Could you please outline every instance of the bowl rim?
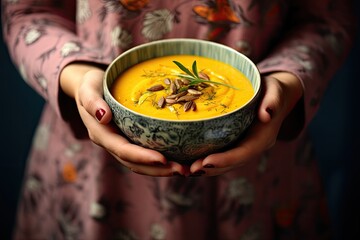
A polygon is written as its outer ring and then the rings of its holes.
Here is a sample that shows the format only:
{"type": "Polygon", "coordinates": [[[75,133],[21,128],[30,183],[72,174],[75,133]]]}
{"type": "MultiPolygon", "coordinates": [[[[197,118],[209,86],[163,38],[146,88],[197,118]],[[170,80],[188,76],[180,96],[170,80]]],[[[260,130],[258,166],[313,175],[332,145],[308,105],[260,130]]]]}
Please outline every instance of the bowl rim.
{"type": "Polygon", "coordinates": [[[170,39],[163,39],[137,45],[121,53],[115,58],[112,61],[107,67],[104,74],[103,79],[103,94],[105,97],[105,92],[107,92],[107,96],[111,98],[111,101],[115,103],[118,106],[140,117],[154,120],[158,121],[178,123],[204,122],[227,117],[230,115],[235,114],[245,107],[255,104],[259,97],[262,89],[262,84],[260,72],[258,68],[254,62],[247,56],[231,47],[220,43],[207,40],[187,38],[172,38],[170,39]],[[150,47],[153,45],[164,43],[175,42],[183,42],[192,43],[190,42],[204,43],[213,45],[218,46],[239,55],[247,61],[252,67],[255,71],[255,75],[258,80],[259,87],[255,91],[253,96],[242,106],[231,111],[217,116],[208,117],[199,119],[167,119],[150,116],[140,113],[128,108],[117,101],[111,93],[107,83],[107,77],[110,71],[112,66],[121,58],[125,55],[143,48],[150,47]]]}

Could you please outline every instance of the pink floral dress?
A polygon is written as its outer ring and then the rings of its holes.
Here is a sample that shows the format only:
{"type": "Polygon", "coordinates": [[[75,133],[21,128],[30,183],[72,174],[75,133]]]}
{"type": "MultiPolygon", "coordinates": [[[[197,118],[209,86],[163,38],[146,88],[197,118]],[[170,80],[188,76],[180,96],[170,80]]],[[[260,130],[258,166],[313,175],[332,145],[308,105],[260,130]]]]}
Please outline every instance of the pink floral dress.
{"type": "Polygon", "coordinates": [[[33,141],[19,206],[14,238],[22,240],[63,239],[175,240],[186,239],[254,240],[263,239],[319,239],[329,237],[326,204],[312,146],[306,131],[306,127],[318,109],[321,97],[331,77],[342,62],[350,46],[352,25],[348,1],[340,0],[174,0],[170,1],[148,0],[2,0],[4,35],[12,58],[25,81],[47,101],[33,141]],[[139,175],[127,170],[102,149],[90,141],[77,113],[74,101],[66,97],[59,88],[59,72],[68,64],[75,61],[93,62],[106,66],[121,52],[139,44],[160,39],[178,37],[206,39],[225,44],[249,56],[258,66],[262,74],[277,71],[291,72],[301,79],[304,89],[303,107],[305,119],[299,119],[301,132],[296,138],[277,142],[273,148],[260,157],[251,161],[243,167],[218,177],[180,177],[158,178],[139,175]]]}

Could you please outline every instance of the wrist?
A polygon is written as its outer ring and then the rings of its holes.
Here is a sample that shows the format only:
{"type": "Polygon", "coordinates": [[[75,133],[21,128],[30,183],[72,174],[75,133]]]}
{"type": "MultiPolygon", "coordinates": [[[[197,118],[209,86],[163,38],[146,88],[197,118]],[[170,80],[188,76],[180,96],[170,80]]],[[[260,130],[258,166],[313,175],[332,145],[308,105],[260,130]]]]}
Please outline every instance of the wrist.
{"type": "Polygon", "coordinates": [[[83,76],[88,72],[93,70],[102,71],[103,71],[103,67],[99,65],[89,63],[75,62],[71,63],[64,67],[60,74],[60,87],[63,92],[67,95],[72,98],[75,98],[76,92],[80,85],[83,80],[83,76]]]}

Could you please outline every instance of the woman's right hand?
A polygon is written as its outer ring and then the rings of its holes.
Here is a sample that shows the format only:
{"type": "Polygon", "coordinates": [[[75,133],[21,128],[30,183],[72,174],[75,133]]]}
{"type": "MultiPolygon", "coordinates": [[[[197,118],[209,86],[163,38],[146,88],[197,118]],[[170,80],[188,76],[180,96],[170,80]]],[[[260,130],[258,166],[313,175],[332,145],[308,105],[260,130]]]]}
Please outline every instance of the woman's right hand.
{"type": "Polygon", "coordinates": [[[104,73],[102,69],[90,64],[82,63],[73,63],[66,66],[63,70],[60,77],[60,85],[62,90],[69,96],[75,99],[80,116],[88,131],[89,137],[94,143],[104,148],[110,153],[123,165],[132,171],[140,174],[152,176],[160,176],[187,175],[189,171],[187,168],[173,161],[167,161],[165,157],[159,152],[141,147],[131,143],[124,137],[119,132],[116,126],[111,122],[112,116],[111,110],[107,104],[103,99],[102,81],[104,73]]]}

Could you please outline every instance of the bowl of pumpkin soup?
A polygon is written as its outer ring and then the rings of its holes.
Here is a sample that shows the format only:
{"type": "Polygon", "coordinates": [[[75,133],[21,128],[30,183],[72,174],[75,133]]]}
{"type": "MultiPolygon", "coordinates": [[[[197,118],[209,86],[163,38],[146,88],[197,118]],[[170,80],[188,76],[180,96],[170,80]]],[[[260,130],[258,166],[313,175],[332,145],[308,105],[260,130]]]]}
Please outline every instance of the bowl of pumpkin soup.
{"type": "Polygon", "coordinates": [[[103,86],[105,100],[109,105],[113,114],[113,120],[127,138],[134,143],[147,148],[157,150],[163,154],[170,160],[185,164],[189,164],[198,159],[213,153],[221,151],[235,142],[240,140],[252,123],[255,117],[261,88],[261,80],[259,72],[254,63],[244,55],[233,49],[224,45],[204,40],[190,39],[166,39],[152,42],[137,46],[122,53],[109,65],[105,72],[103,86]]]}

